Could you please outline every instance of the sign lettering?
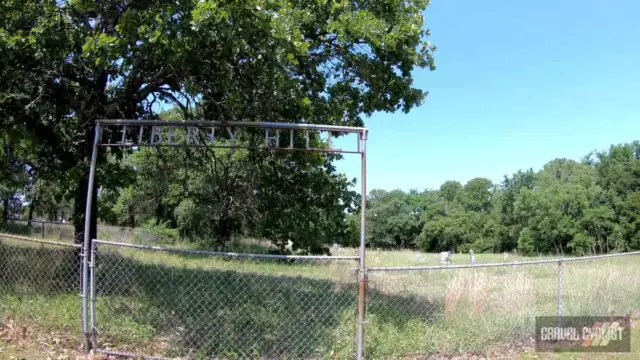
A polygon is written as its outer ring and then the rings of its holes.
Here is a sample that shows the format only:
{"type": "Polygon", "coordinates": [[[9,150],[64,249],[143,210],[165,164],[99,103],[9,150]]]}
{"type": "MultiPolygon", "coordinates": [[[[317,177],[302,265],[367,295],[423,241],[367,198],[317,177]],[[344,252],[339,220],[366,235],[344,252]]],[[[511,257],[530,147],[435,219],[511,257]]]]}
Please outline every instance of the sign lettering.
{"type": "Polygon", "coordinates": [[[155,127],[152,127],[151,136],[151,144],[153,145],[157,145],[161,144],[163,140],[162,133],[162,128],[153,126],[155,127]]]}
{"type": "Polygon", "coordinates": [[[199,130],[198,128],[194,127],[188,127],[187,130],[187,144],[190,145],[200,145],[199,130]]]}
{"type": "Polygon", "coordinates": [[[225,126],[192,126],[134,125],[128,124],[126,125],[106,125],[105,128],[118,135],[106,139],[102,145],[113,146],[212,146],[236,148],[234,147],[249,147],[249,145],[276,150],[305,150],[339,152],[354,152],[345,150],[333,148],[333,137],[331,131],[311,129],[289,129],[267,128],[257,131],[241,127],[225,126]],[[264,130],[263,135],[259,133],[264,130]]]}
{"type": "Polygon", "coordinates": [[[275,136],[270,136],[270,134],[269,129],[265,129],[265,147],[268,148],[278,148],[280,147],[280,143],[279,139],[280,137],[279,130],[277,129],[275,130],[276,134],[275,136]]]}
{"type": "Polygon", "coordinates": [[[176,145],[175,139],[176,135],[175,130],[174,128],[170,127],[168,133],[168,144],[171,145],[176,145]]]}

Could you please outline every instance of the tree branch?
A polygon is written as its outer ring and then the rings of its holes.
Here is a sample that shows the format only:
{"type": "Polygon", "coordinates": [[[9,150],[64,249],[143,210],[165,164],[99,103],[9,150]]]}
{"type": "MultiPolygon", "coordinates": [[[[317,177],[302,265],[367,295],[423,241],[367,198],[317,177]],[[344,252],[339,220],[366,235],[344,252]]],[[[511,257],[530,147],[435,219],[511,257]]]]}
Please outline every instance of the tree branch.
{"type": "Polygon", "coordinates": [[[181,110],[185,119],[190,119],[191,115],[189,110],[188,105],[183,104],[178,98],[167,89],[161,88],[159,88],[158,91],[161,95],[166,97],[170,99],[174,104],[178,106],[181,110]]]}

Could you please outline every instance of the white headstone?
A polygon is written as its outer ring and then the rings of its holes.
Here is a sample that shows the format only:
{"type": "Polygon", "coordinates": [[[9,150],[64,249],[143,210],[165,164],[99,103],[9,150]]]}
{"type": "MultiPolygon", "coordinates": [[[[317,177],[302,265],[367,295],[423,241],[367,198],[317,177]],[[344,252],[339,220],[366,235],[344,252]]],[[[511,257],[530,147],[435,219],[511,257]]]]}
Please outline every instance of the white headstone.
{"type": "Polygon", "coordinates": [[[440,260],[441,264],[450,264],[451,262],[451,253],[450,251],[440,252],[440,260]]]}

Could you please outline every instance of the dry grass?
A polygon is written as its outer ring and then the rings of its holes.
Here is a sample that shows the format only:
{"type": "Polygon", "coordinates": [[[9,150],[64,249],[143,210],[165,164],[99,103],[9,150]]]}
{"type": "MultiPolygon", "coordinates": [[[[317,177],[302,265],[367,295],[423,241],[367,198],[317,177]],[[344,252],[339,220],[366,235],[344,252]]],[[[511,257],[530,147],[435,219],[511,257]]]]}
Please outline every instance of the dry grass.
{"type": "Polygon", "coordinates": [[[29,360],[33,359],[54,360],[93,360],[104,359],[104,356],[100,356],[92,354],[85,354],[78,342],[76,337],[68,333],[55,331],[48,329],[44,329],[35,324],[31,323],[19,322],[13,319],[7,312],[3,317],[0,327],[0,359],[22,359],[29,360]]]}
{"type": "MultiPolygon", "coordinates": [[[[524,351],[530,351],[535,316],[555,315],[557,310],[557,263],[540,265],[488,268],[377,272],[369,272],[368,321],[365,332],[367,359],[466,358],[511,358],[524,351]]],[[[225,293],[242,295],[243,301],[254,304],[265,304],[277,294],[270,291],[286,288],[288,296],[305,296],[319,305],[309,310],[269,308],[276,303],[261,307],[238,308],[238,327],[248,318],[265,324],[291,323],[285,317],[296,312],[305,327],[306,316],[322,320],[332,317],[337,323],[330,325],[315,324],[317,330],[332,343],[328,358],[339,359],[352,358],[355,307],[351,305],[356,288],[352,263],[340,265],[328,263],[317,266],[271,262],[236,262],[201,256],[189,256],[124,249],[115,252],[133,266],[147,270],[128,273],[129,279],[139,285],[143,279],[163,279],[162,273],[153,275],[153,271],[190,276],[202,280],[217,276],[213,285],[194,293],[169,294],[187,299],[197,296],[208,298],[214,303],[225,293]],[[350,307],[341,307],[322,300],[327,295],[338,296],[350,307]],[[268,281],[271,286],[240,286],[244,281],[268,281]]],[[[561,269],[562,279],[560,286],[561,310],[564,315],[622,315],[640,311],[640,256],[565,263],[561,269]]],[[[171,323],[159,324],[158,319],[171,319],[176,308],[166,308],[167,302],[153,308],[141,297],[130,297],[123,292],[121,296],[104,297],[100,303],[104,311],[98,321],[102,341],[117,349],[159,353],[170,339],[158,325],[169,328],[171,323]],[[134,313],[110,312],[108,306],[112,300],[124,304],[134,313]],[[147,317],[137,309],[153,310],[147,317]]],[[[78,312],[77,293],[35,298],[24,297],[5,304],[0,292],[0,308],[11,313],[10,321],[4,320],[3,341],[15,348],[31,343],[40,344],[37,333],[65,334],[62,328],[78,326],[70,321],[78,312]],[[8,323],[28,324],[8,330],[8,323]],[[19,339],[31,339],[22,344],[19,339]]],[[[369,250],[367,254],[367,266],[434,265],[440,261],[437,255],[409,251],[391,251],[369,250]]],[[[504,254],[477,254],[478,263],[503,262],[504,254]]],[[[198,314],[210,316],[202,309],[185,307],[178,311],[193,311],[194,320],[200,320],[198,314]]],[[[77,349],[78,339],[76,332],[64,335],[72,341],[71,349],[77,349]]],[[[465,254],[453,256],[453,264],[470,262],[465,254]]],[[[335,250],[334,255],[355,255],[356,249],[335,250]]],[[[252,240],[241,245],[249,247],[263,246],[260,241],[252,240]]],[[[509,254],[509,261],[532,260],[509,254]]],[[[56,343],[50,337],[41,343],[56,343]]],[[[536,353],[537,358],[549,358],[544,354],[536,353]]],[[[234,321],[232,311],[226,320],[234,321]]]]}
{"type": "MultiPolygon", "coordinates": [[[[462,351],[477,354],[490,354],[492,348],[501,344],[517,344],[533,337],[535,316],[554,316],[558,310],[557,298],[558,292],[557,263],[539,265],[484,268],[370,273],[371,292],[370,303],[376,310],[393,312],[399,318],[396,337],[389,335],[388,341],[401,343],[400,338],[408,333],[401,331],[404,322],[422,319],[421,325],[411,331],[428,334],[434,329],[440,330],[436,339],[424,337],[422,342],[413,346],[412,353],[429,354],[454,354],[462,351]],[[413,298],[416,300],[401,302],[395,310],[377,294],[400,294],[405,298],[413,298]]],[[[640,310],[640,273],[637,269],[640,264],[640,255],[613,259],[564,263],[561,272],[560,297],[560,310],[563,315],[624,315],[640,310]]],[[[375,353],[391,353],[393,358],[402,356],[391,348],[378,346],[371,345],[375,353]]],[[[489,255],[479,254],[479,262],[494,262],[499,255],[489,255]]],[[[392,253],[393,261],[398,263],[400,257],[398,253],[392,253]]],[[[380,330],[375,322],[371,321],[369,326],[380,330]]],[[[389,329],[384,329],[386,334],[395,334],[389,329]]],[[[411,254],[410,261],[415,261],[415,254],[411,254]]],[[[431,257],[435,260],[435,255],[425,255],[431,257]]]]}

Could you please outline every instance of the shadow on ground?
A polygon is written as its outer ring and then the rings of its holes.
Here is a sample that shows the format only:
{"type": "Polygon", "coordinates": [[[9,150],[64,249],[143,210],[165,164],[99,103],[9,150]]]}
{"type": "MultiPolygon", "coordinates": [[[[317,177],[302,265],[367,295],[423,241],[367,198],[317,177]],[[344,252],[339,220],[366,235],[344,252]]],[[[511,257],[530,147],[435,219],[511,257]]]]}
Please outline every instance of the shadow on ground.
{"type": "MultiPolygon", "coordinates": [[[[297,265],[275,264],[264,263],[265,267],[274,266],[289,267],[284,276],[257,271],[254,263],[245,268],[242,261],[237,261],[233,270],[211,269],[192,269],[174,266],[148,264],[114,253],[100,254],[96,276],[99,317],[103,332],[109,333],[123,327],[104,317],[114,313],[128,318],[126,322],[144,325],[138,332],[152,331],[154,338],[166,341],[165,355],[182,356],[194,353],[207,356],[278,358],[318,358],[326,354],[355,351],[357,280],[355,274],[334,281],[310,278],[297,274],[297,265]]],[[[375,294],[376,303],[369,308],[369,313],[379,313],[379,319],[397,324],[406,320],[408,314],[402,313],[409,301],[412,305],[433,309],[434,304],[426,304],[418,300],[388,295],[375,294]]],[[[327,271],[324,266],[318,266],[318,271],[327,271]]],[[[348,271],[349,265],[342,270],[348,271]]]]}
{"type": "MultiPolygon", "coordinates": [[[[355,273],[347,273],[353,264],[345,263],[345,268],[332,268],[333,273],[342,273],[341,279],[331,280],[315,279],[303,276],[296,266],[279,263],[265,265],[291,268],[276,274],[251,266],[245,267],[240,260],[233,270],[215,269],[201,269],[145,263],[116,252],[100,252],[96,269],[96,326],[98,330],[98,347],[156,355],[201,358],[330,358],[352,357],[355,351],[357,284],[355,273]]],[[[75,248],[56,249],[48,247],[16,246],[0,240],[0,298],[7,295],[16,297],[25,304],[34,296],[49,297],[77,295],[80,281],[77,272],[75,248]]],[[[372,290],[368,313],[376,316],[377,321],[400,327],[417,314],[434,314],[433,309],[443,307],[414,298],[378,293],[372,290]]],[[[80,319],[80,310],[74,302],[69,307],[77,310],[80,319]]],[[[321,265],[317,271],[327,271],[321,265]]]]}
{"type": "Polygon", "coordinates": [[[70,293],[79,294],[80,289],[79,264],[78,250],[71,247],[61,247],[31,243],[22,244],[16,240],[0,239],[0,294],[20,296],[66,294],[70,293]]]}

